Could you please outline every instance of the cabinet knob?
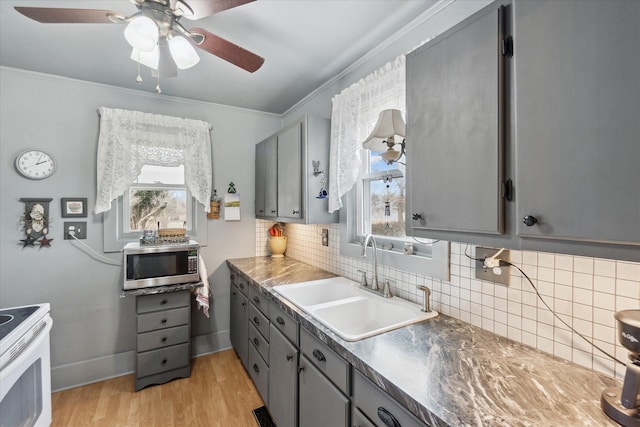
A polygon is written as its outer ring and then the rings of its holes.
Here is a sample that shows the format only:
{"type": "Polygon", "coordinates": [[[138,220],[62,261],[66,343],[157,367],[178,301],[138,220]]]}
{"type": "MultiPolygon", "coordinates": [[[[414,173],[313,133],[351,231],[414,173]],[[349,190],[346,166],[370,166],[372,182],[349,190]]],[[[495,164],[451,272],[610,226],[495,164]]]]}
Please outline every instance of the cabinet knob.
{"type": "Polygon", "coordinates": [[[258,304],[260,303],[260,300],[258,296],[254,296],[253,300],[258,304]]]}
{"type": "Polygon", "coordinates": [[[299,214],[300,211],[298,210],[292,210],[292,214],[295,215],[299,214]]]}
{"type": "Polygon", "coordinates": [[[270,213],[274,214],[278,211],[275,210],[271,210],[270,213]]]}
{"type": "Polygon", "coordinates": [[[162,319],[161,322],[162,324],[166,324],[167,323],[167,319],[165,318],[166,319],[162,319]]]}
{"type": "Polygon", "coordinates": [[[161,342],[163,342],[163,343],[167,341],[167,337],[162,337],[161,342]]]}
{"type": "Polygon", "coordinates": [[[254,316],[253,320],[255,324],[259,324],[260,322],[259,323],[259,318],[256,316],[254,316]]]}
{"type": "Polygon", "coordinates": [[[537,218],[533,216],[529,215],[527,215],[522,220],[525,225],[529,227],[532,226],[538,222],[537,218]]]}
{"type": "Polygon", "coordinates": [[[167,299],[163,299],[162,301],[161,299],[161,305],[164,305],[168,303],[167,299]]]}
{"type": "Polygon", "coordinates": [[[422,215],[417,213],[413,213],[412,216],[412,220],[416,221],[417,220],[421,219],[422,217],[422,215]]]}
{"type": "Polygon", "coordinates": [[[163,359],[161,363],[164,365],[169,361],[167,359],[163,359]]]}
{"type": "Polygon", "coordinates": [[[287,355],[286,358],[287,361],[291,361],[293,358],[293,356],[291,355],[287,355]]]}
{"type": "Polygon", "coordinates": [[[255,339],[254,337],[253,342],[256,346],[259,346],[259,340],[256,338],[255,339]]]}
{"type": "Polygon", "coordinates": [[[257,364],[255,364],[254,363],[253,368],[256,373],[259,373],[260,371],[260,370],[257,364]]]}
{"type": "Polygon", "coordinates": [[[276,322],[281,325],[284,325],[285,323],[284,319],[280,316],[279,315],[276,319],[276,322]]]}
{"type": "Polygon", "coordinates": [[[265,210],[261,209],[260,208],[259,213],[264,213],[264,211],[265,210]]]}

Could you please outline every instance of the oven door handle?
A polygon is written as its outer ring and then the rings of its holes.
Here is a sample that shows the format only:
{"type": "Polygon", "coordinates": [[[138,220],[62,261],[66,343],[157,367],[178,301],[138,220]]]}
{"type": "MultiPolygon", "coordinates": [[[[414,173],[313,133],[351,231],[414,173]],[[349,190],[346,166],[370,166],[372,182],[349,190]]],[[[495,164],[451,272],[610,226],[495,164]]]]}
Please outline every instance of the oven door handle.
{"type": "Polygon", "coordinates": [[[0,383],[6,380],[16,366],[19,366],[35,352],[47,337],[52,327],[53,322],[50,316],[46,320],[46,324],[44,328],[42,328],[34,340],[12,361],[7,365],[1,368],[0,369],[0,383]]]}

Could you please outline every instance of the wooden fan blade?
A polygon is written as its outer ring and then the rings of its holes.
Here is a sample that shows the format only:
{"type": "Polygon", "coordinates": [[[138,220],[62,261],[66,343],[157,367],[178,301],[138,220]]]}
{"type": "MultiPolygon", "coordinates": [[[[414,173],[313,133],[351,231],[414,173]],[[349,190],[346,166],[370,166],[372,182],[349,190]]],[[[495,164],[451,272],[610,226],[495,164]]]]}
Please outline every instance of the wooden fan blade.
{"type": "Polygon", "coordinates": [[[256,0],[183,0],[183,2],[189,6],[194,12],[192,16],[186,15],[184,17],[191,20],[197,20],[222,11],[234,8],[256,0]]]}
{"type": "Polygon", "coordinates": [[[17,7],[16,5],[15,10],[27,17],[41,23],[113,23],[108,16],[111,15],[122,16],[117,12],[109,10],[89,9],[53,8],[25,7],[17,7]]]}
{"type": "Polygon", "coordinates": [[[201,28],[195,28],[188,31],[192,34],[199,34],[205,37],[201,44],[196,44],[197,47],[221,58],[247,71],[252,73],[259,69],[264,62],[264,58],[257,55],[237,45],[211,33],[201,28]]]}

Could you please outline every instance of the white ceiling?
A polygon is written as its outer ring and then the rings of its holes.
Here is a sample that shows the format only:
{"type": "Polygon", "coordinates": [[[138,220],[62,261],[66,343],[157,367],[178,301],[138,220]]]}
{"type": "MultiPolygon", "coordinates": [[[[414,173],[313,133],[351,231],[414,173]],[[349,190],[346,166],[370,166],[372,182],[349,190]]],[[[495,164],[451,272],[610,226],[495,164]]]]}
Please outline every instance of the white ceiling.
{"type": "MultiPolygon", "coordinates": [[[[179,71],[179,76],[160,80],[163,94],[269,112],[282,113],[435,4],[437,0],[260,0],[195,21],[182,18],[181,22],[186,28],[202,27],[265,58],[264,66],[252,74],[238,68],[206,52],[198,50],[201,60],[194,68],[179,71]]],[[[0,65],[150,92],[155,92],[156,82],[146,67],[142,69],[143,84],[135,83],[137,64],[129,58],[131,49],[123,36],[124,24],[42,24],[25,17],[14,10],[14,6],[55,7],[116,10],[127,16],[137,11],[136,6],[126,0],[55,0],[41,1],[19,0],[0,0],[0,65]]]]}

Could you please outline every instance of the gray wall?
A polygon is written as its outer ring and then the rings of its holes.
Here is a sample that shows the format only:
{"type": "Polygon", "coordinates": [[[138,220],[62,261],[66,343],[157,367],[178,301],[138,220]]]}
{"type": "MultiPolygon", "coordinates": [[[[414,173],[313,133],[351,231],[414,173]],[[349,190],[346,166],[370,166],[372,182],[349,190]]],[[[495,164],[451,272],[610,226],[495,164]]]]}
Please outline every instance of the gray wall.
{"type": "MultiPolygon", "coordinates": [[[[64,241],[60,202],[61,197],[88,197],[90,211],[95,203],[97,138],[99,119],[96,109],[101,106],[129,109],[208,121],[212,125],[214,186],[223,193],[228,182],[233,180],[241,197],[241,222],[208,220],[208,246],[202,251],[210,276],[213,294],[210,320],[195,310],[193,316],[194,354],[200,354],[229,347],[229,319],[228,270],[224,264],[226,258],[251,256],[255,255],[254,188],[254,144],[281,128],[281,116],[123,89],[7,68],[0,69],[0,308],[49,302],[54,323],[51,335],[52,377],[54,390],[131,372],[134,366],[135,332],[135,298],[119,298],[121,268],[99,262],[85,253],[77,242],[64,241]],[[50,248],[23,248],[18,239],[25,237],[18,223],[24,208],[21,197],[53,198],[50,207],[51,230],[48,238],[54,239],[50,248]],[[13,166],[14,157],[27,147],[46,150],[57,159],[58,168],[54,176],[42,181],[31,181],[19,176],[13,166]]],[[[102,253],[102,216],[89,212],[87,245],[102,253]]],[[[110,258],[119,259],[119,254],[108,254],[110,258]]]]}

